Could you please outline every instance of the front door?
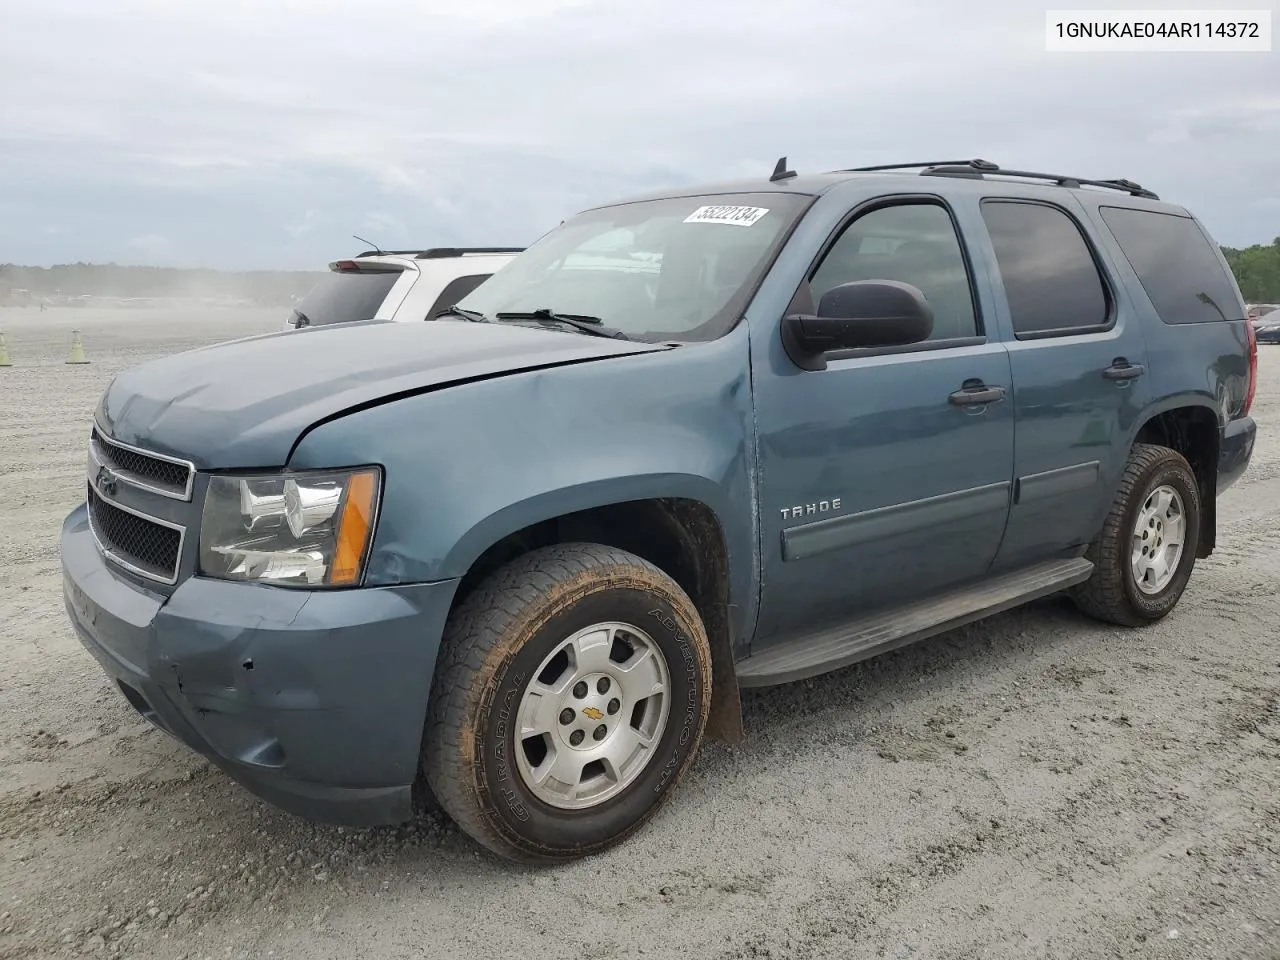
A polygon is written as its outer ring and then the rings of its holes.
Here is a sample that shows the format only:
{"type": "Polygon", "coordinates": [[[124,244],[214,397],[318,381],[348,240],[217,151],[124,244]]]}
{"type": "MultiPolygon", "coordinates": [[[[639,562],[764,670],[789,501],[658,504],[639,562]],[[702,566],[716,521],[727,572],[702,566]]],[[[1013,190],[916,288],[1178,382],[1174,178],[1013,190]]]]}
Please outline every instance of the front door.
{"type": "Polygon", "coordinates": [[[799,370],[769,338],[778,338],[778,329],[753,331],[753,387],[757,419],[762,550],[761,604],[753,652],[783,642],[811,629],[911,599],[984,574],[998,551],[1008,515],[1013,474],[1014,425],[1010,365],[1004,345],[985,336],[981,301],[950,209],[934,198],[880,201],[858,212],[820,260],[796,298],[816,303],[831,286],[855,280],[886,279],[910,283],[923,291],[936,314],[931,340],[907,348],[855,351],[829,356],[826,370],[799,370]]]}

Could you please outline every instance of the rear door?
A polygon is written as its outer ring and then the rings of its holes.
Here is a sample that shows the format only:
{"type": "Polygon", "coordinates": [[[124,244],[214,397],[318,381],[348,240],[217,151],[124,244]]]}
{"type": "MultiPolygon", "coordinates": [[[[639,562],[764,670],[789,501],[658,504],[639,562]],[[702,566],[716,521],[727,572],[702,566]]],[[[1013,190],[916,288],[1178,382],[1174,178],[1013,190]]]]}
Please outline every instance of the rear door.
{"type": "Polygon", "coordinates": [[[1127,441],[1150,396],[1147,352],[1140,320],[1108,261],[1083,228],[1084,211],[1064,189],[1061,199],[1051,203],[1035,195],[983,196],[979,209],[997,282],[998,310],[1006,332],[1013,382],[1013,404],[1016,421],[1014,448],[1014,496],[1008,527],[994,566],[1009,567],[1050,557],[1089,541],[1101,522],[1127,459],[1127,441]]]}

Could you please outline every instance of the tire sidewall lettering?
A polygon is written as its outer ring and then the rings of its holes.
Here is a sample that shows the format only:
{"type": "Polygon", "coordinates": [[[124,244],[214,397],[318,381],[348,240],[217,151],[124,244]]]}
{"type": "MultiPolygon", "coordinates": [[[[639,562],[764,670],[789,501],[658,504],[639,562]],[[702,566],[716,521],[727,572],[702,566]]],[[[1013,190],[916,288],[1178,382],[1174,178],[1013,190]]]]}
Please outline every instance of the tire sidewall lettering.
{"type": "MultiPolygon", "coordinates": [[[[659,609],[651,609],[650,614],[668,631],[679,646],[687,680],[687,694],[684,706],[684,716],[677,742],[682,746],[686,745],[693,736],[698,726],[698,709],[700,688],[697,663],[692,644],[686,634],[681,630],[675,620],[659,609]]],[[[665,786],[666,776],[655,788],[660,791],[665,786]]],[[[664,776],[667,771],[664,767],[664,776]]]]}
{"type": "Polygon", "coordinates": [[[529,812],[511,785],[516,775],[512,767],[514,757],[508,756],[508,729],[526,680],[525,674],[517,672],[503,676],[504,688],[498,702],[492,736],[488,738],[493,761],[493,776],[497,783],[499,794],[504,804],[513,816],[522,823],[529,820],[529,812]]]}

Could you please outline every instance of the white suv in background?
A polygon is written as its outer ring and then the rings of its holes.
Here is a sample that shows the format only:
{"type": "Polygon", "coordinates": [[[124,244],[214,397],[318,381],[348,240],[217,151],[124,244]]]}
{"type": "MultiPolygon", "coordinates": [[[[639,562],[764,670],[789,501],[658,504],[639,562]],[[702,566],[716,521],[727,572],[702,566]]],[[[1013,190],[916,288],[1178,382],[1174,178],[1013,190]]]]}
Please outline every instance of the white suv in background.
{"type": "Polygon", "coordinates": [[[436,248],[417,251],[366,251],[353,258],[329,263],[329,273],[295,305],[284,325],[285,330],[365,320],[421,321],[431,319],[464,297],[524,249],[506,247],[502,248],[436,248]]]}

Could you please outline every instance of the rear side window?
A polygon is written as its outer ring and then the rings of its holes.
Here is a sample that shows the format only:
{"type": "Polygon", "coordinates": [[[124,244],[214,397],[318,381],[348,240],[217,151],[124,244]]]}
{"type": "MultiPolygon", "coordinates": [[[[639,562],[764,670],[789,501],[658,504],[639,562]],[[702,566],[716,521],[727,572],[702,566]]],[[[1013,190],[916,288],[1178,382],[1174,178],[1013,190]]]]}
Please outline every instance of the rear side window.
{"type": "Polygon", "coordinates": [[[376,272],[332,272],[318,282],[295,307],[295,312],[304,316],[310,326],[315,326],[373,319],[390,290],[401,276],[401,271],[380,271],[376,272]]]}
{"type": "Polygon", "coordinates": [[[469,294],[492,275],[490,274],[470,275],[455,278],[446,285],[436,299],[425,318],[430,321],[450,307],[457,304],[461,299],[469,294]]]}
{"type": "Polygon", "coordinates": [[[994,247],[1016,334],[1020,336],[1054,333],[1068,334],[1106,327],[1110,321],[1110,307],[1107,292],[1091,250],[1076,222],[1061,209],[1045,204],[1019,201],[983,200],[983,216],[994,247]]]}
{"type": "Polygon", "coordinates": [[[1161,319],[1168,324],[1181,324],[1244,319],[1244,306],[1229,274],[1225,271],[1207,237],[1196,221],[1184,216],[1118,207],[1101,207],[1101,215],[1117,241],[1161,319]]]}

